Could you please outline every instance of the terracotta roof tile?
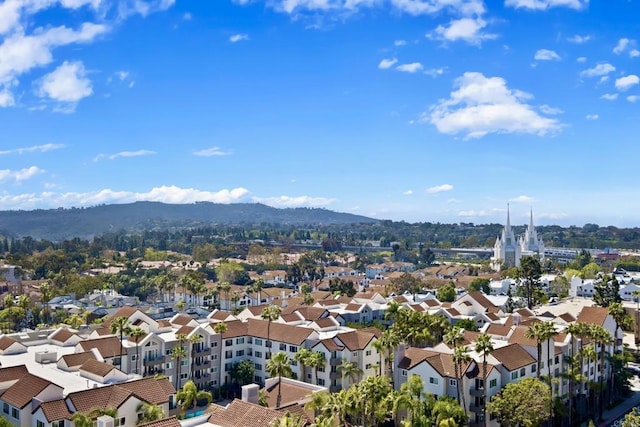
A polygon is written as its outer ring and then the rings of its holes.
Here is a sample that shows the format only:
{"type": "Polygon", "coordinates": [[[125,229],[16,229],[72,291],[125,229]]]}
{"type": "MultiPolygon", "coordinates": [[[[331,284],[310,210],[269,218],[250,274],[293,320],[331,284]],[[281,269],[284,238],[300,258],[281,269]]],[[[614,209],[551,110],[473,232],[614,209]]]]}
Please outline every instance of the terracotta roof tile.
{"type": "Polygon", "coordinates": [[[76,334],[73,332],[68,328],[60,328],[50,336],[50,340],[51,339],[58,342],[64,343],[76,334]]]}
{"type": "Polygon", "coordinates": [[[486,297],[481,291],[474,291],[468,294],[471,297],[482,306],[487,309],[488,312],[494,312],[498,310],[498,307],[497,307],[488,299],[486,297]]]}
{"type": "Polygon", "coordinates": [[[109,386],[94,388],[71,393],[67,397],[74,409],[78,412],[88,413],[97,409],[118,408],[127,400],[131,397],[132,393],[125,389],[114,385],[109,386]]]}
{"type": "Polygon", "coordinates": [[[514,343],[494,350],[491,355],[501,362],[507,370],[512,371],[536,363],[536,361],[520,344],[514,343]]]}
{"type": "Polygon", "coordinates": [[[23,408],[32,401],[31,400],[46,388],[53,383],[43,378],[31,374],[27,374],[19,379],[16,383],[9,387],[2,395],[2,400],[17,408],[23,408]]]}
{"type": "Polygon", "coordinates": [[[181,423],[179,421],[176,417],[171,417],[155,421],[138,425],[138,427],[181,427],[181,423]]]}
{"type": "Polygon", "coordinates": [[[503,325],[499,324],[492,324],[494,323],[490,324],[486,331],[487,334],[497,336],[504,337],[508,336],[511,330],[512,329],[508,326],[503,325]]]}
{"type": "Polygon", "coordinates": [[[49,423],[60,420],[71,420],[72,414],[67,406],[65,399],[61,399],[57,400],[39,403],[40,408],[42,408],[43,413],[49,423]]]}
{"type": "Polygon", "coordinates": [[[270,388],[265,389],[268,400],[268,407],[277,409],[304,401],[312,394],[312,390],[307,387],[300,386],[290,382],[283,381],[280,387],[281,399],[281,406],[277,408],[278,385],[278,381],[275,381],[270,388]]]}
{"type": "Polygon", "coordinates": [[[120,342],[118,338],[114,336],[105,337],[94,339],[86,340],[79,343],[80,347],[85,351],[92,350],[90,349],[94,348],[101,354],[103,358],[109,358],[118,356],[120,354],[121,348],[120,342]]]}
{"type": "Polygon", "coordinates": [[[582,309],[577,318],[577,322],[582,322],[588,324],[596,324],[602,326],[604,323],[609,313],[608,309],[603,307],[589,307],[585,306],[582,309]]]}
{"type": "Polygon", "coordinates": [[[261,338],[267,339],[267,333],[269,333],[269,340],[292,344],[300,345],[308,338],[310,334],[314,332],[313,329],[309,328],[272,322],[269,327],[269,322],[261,319],[248,319],[248,335],[261,338]]]}
{"type": "Polygon", "coordinates": [[[182,326],[186,325],[192,321],[193,321],[193,318],[185,314],[177,314],[172,320],[171,318],[171,323],[175,325],[178,325],[182,326]]]}
{"type": "Polygon", "coordinates": [[[104,377],[116,368],[112,365],[93,359],[88,359],[80,368],[80,370],[102,377],[104,377]]]}
{"type": "Polygon", "coordinates": [[[16,340],[6,335],[5,335],[1,337],[0,338],[0,350],[3,351],[8,349],[9,347],[17,342],[16,340]]]}
{"type": "Polygon", "coordinates": [[[537,343],[535,339],[529,338],[526,337],[526,334],[529,329],[529,326],[523,325],[518,325],[513,331],[509,337],[508,342],[512,344],[518,344],[522,346],[533,347],[537,347],[537,343]]]}
{"type": "Polygon", "coordinates": [[[28,370],[25,365],[19,365],[17,366],[0,368],[0,382],[14,381],[19,379],[29,374],[28,370]]]}
{"type": "Polygon", "coordinates": [[[190,335],[189,334],[195,330],[195,327],[187,325],[183,325],[185,326],[181,326],[176,332],[176,336],[178,334],[190,335]]]}
{"type": "Polygon", "coordinates": [[[317,345],[322,344],[330,351],[341,351],[344,347],[335,342],[335,340],[330,338],[327,338],[320,341],[313,346],[314,349],[317,345]]]}
{"type": "Polygon", "coordinates": [[[74,353],[62,356],[61,359],[63,359],[68,368],[74,367],[78,367],[82,365],[89,360],[96,360],[94,353],[91,351],[85,351],[87,352],[74,353]]]}
{"type": "Polygon", "coordinates": [[[363,350],[365,349],[375,336],[373,333],[368,332],[364,332],[360,330],[357,330],[339,334],[335,337],[344,344],[350,351],[363,350]]]}
{"type": "Polygon", "coordinates": [[[177,392],[171,383],[168,378],[159,378],[147,377],[139,380],[116,384],[116,386],[128,390],[141,400],[154,404],[161,404],[169,401],[169,397],[168,396],[177,392]]]}
{"type": "Polygon", "coordinates": [[[224,427],[264,427],[268,426],[275,420],[283,416],[282,412],[235,399],[227,407],[223,407],[213,404],[207,409],[207,413],[211,414],[209,418],[210,423],[224,427]]]}

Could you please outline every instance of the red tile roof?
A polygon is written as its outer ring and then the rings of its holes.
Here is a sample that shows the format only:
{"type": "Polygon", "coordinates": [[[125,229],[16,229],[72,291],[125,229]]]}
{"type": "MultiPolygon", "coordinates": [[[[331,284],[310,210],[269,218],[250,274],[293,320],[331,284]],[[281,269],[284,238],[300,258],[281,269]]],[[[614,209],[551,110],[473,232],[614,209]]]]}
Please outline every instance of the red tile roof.
{"type": "Polygon", "coordinates": [[[9,387],[2,395],[2,400],[7,403],[17,408],[23,408],[30,403],[32,399],[53,383],[43,378],[31,374],[27,374],[19,379],[16,383],[9,387]]]}

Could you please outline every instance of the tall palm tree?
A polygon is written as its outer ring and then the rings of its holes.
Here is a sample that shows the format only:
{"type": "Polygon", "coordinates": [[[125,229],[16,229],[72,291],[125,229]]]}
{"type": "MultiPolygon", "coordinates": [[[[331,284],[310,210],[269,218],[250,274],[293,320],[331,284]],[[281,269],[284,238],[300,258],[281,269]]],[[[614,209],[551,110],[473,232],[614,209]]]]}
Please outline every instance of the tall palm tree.
{"type": "Polygon", "coordinates": [[[342,377],[342,388],[345,389],[345,378],[349,378],[351,384],[357,383],[359,379],[363,372],[355,362],[349,362],[346,358],[341,362],[343,363],[336,368],[341,371],[342,377]]]}
{"type": "Polygon", "coordinates": [[[162,407],[156,404],[148,403],[144,402],[139,405],[136,411],[141,414],[141,418],[137,421],[137,425],[151,422],[163,419],[165,415],[162,407]]]}
{"type": "Polygon", "coordinates": [[[195,375],[195,370],[196,362],[195,364],[196,354],[196,350],[199,344],[203,342],[203,337],[198,334],[193,334],[189,339],[190,344],[191,342],[191,378],[193,379],[195,375]]]}
{"type": "Polygon", "coordinates": [[[282,309],[280,306],[274,305],[269,305],[262,310],[261,314],[261,318],[268,321],[267,334],[267,347],[271,349],[270,332],[270,328],[271,322],[277,320],[280,316],[282,309]]]}
{"type": "Polygon", "coordinates": [[[272,378],[278,376],[278,391],[276,405],[276,409],[280,408],[282,396],[281,395],[281,387],[282,377],[292,377],[292,372],[289,358],[287,354],[283,352],[278,352],[267,362],[266,366],[266,370],[272,378]]]}
{"type": "Polygon", "coordinates": [[[541,332],[541,337],[547,344],[547,357],[548,355],[547,366],[548,370],[547,381],[552,398],[549,403],[549,423],[552,424],[553,422],[553,399],[552,376],[552,362],[555,356],[551,352],[551,345],[554,336],[555,336],[559,333],[555,328],[555,324],[551,322],[542,322],[541,332]]]}
{"type": "Polygon", "coordinates": [[[44,314],[43,319],[45,324],[49,323],[51,319],[49,306],[49,302],[53,296],[54,290],[50,282],[47,281],[40,286],[40,291],[42,302],[44,306],[44,314]]]}
{"type": "Polygon", "coordinates": [[[135,327],[130,330],[129,336],[134,339],[136,346],[136,358],[135,373],[139,375],[139,367],[140,357],[139,350],[140,338],[146,336],[147,332],[139,327],[135,327]]]}
{"type": "Polygon", "coordinates": [[[264,290],[264,280],[260,277],[254,282],[253,287],[257,295],[257,305],[261,305],[261,292],[263,288],[264,290]]]}
{"type": "Polygon", "coordinates": [[[184,334],[176,334],[177,342],[178,340],[177,346],[173,347],[171,351],[171,356],[176,362],[176,381],[175,388],[179,389],[180,382],[181,368],[181,360],[187,357],[187,352],[183,345],[184,342],[189,338],[184,334]]]}
{"type": "Polygon", "coordinates": [[[318,385],[318,374],[319,368],[324,367],[325,363],[326,363],[325,354],[321,352],[316,351],[311,353],[309,357],[308,365],[314,369],[314,377],[315,379],[314,384],[318,385]]]}
{"type": "Polygon", "coordinates": [[[494,349],[491,340],[490,336],[485,333],[481,333],[477,338],[474,349],[476,353],[481,354],[483,359],[482,363],[483,381],[483,394],[482,415],[483,423],[486,427],[487,424],[486,417],[487,389],[488,389],[487,382],[487,357],[494,349]]]}
{"type": "Polygon", "coordinates": [[[525,332],[525,337],[528,339],[532,339],[536,341],[537,357],[537,362],[536,377],[540,378],[541,373],[542,355],[543,329],[543,322],[537,322],[530,326],[525,332]]]}
{"type": "MultiPolygon", "coordinates": [[[[620,353],[618,346],[618,331],[621,329],[629,329],[632,323],[632,319],[620,302],[613,302],[608,306],[609,313],[614,319],[616,326],[614,333],[613,350],[614,355],[620,353]]],[[[610,375],[610,384],[609,389],[611,390],[610,397],[610,403],[617,397],[617,389],[615,386],[615,369],[613,369],[613,364],[611,364],[610,375]]]]}
{"type": "Polygon", "coordinates": [[[65,323],[71,326],[71,328],[76,329],[76,330],[82,325],[83,321],[82,317],[75,313],[73,315],[64,320],[64,324],[65,323]]]}
{"type": "Polygon", "coordinates": [[[466,346],[459,346],[454,349],[452,357],[457,384],[458,399],[466,415],[467,413],[467,406],[465,401],[464,382],[464,376],[463,367],[472,361],[472,357],[468,354],[468,350],[466,346]]]}
{"type": "Polygon", "coordinates": [[[120,344],[120,350],[119,367],[122,371],[123,340],[124,335],[129,334],[131,330],[130,325],[129,319],[124,316],[118,316],[111,324],[111,334],[119,334],[120,344]]]}
{"type": "Polygon", "coordinates": [[[225,297],[226,305],[226,310],[230,310],[229,292],[230,292],[231,287],[230,283],[226,282],[222,282],[217,285],[217,288],[221,295],[224,293],[225,297]]]}
{"type": "Polygon", "coordinates": [[[197,386],[195,384],[192,380],[188,380],[185,384],[182,389],[177,392],[176,396],[176,400],[181,407],[182,416],[185,416],[186,410],[192,406],[194,407],[194,413],[197,406],[197,401],[206,399],[209,404],[212,400],[212,395],[210,392],[198,390],[197,386]]]}
{"type": "MultiPolygon", "coordinates": [[[[585,390],[588,398],[591,394],[594,399],[596,395],[592,395],[595,388],[595,382],[591,380],[591,373],[590,375],[591,363],[593,362],[595,363],[598,359],[598,355],[593,345],[589,345],[582,348],[581,351],[582,354],[587,363],[587,374],[585,377],[585,390]]],[[[587,412],[593,412],[593,416],[595,417],[595,405],[592,404],[587,406],[591,411],[587,412]]]]}
{"type": "Polygon", "coordinates": [[[293,360],[297,362],[300,366],[301,380],[306,382],[305,367],[309,366],[310,358],[312,352],[308,349],[304,348],[300,348],[296,354],[294,355],[293,360]]]}
{"type": "Polygon", "coordinates": [[[608,330],[600,325],[592,324],[590,331],[590,337],[594,342],[596,344],[600,346],[599,359],[600,359],[599,368],[599,385],[598,389],[599,393],[598,401],[599,419],[602,420],[603,409],[604,405],[604,385],[606,350],[606,346],[612,343],[612,339],[608,330]]]}

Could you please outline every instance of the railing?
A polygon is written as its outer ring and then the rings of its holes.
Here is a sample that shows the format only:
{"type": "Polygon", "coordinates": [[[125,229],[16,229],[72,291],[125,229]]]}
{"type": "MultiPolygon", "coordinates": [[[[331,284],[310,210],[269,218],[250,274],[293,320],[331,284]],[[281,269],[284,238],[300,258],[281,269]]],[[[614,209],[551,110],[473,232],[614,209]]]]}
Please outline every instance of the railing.
{"type": "Polygon", "coordinates": [[[471,387],[469,391],[471,396],[483,396],[484,392],[483,388],[479,387],[478,388],[474,387],[471,387]]]}

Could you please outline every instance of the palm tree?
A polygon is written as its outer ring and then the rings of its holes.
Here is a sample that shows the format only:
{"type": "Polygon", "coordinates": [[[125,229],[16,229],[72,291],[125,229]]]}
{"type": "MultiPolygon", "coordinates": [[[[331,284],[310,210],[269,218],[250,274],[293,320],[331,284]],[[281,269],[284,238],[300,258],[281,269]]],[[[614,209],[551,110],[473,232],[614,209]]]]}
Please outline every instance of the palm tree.
{"type": "Polygon", "coordinates": [[[264,280],[260,277],[254,282],[253,287],[257,295],[257,299],[258,305],[262,304],[261,303],[261,292],[264,287],[264,280]]]}
{"type": "Polygon", "coordinates": [[[136,411],[142,415],[137,422],[137,425],[151,422],[163,419],[165,415],[162,407],[156,404],[148,403],[144,402],[139,405],[136,411]]]}
{"type": "Polygon", "coordinates": [[[306,382],[305,367],[309,366],[310,358],[312,352],[305,348],[300,348],[296,354],[294,355],[293,360],[297,362],[300,366],[301,380],[306,382]]]}
{"type": "Polygon", "coordinates": [[[53,289],[49,281],[40,286],[40,291],[41,297],[44,307],[44,314],[43,319],[45,324],[49,323],[51,317],[50,315],[49,302],[53,296],[53,289]]]}
{"type": "Polygon", "coordinates": [[[600,350],[599,354],[600,358],[599,373],[599,408],[599,419],[602,420],[604,397],[604,385],[606,349],[606,345],[611,344],[612,340],[609,331],[605,328],[599,325],[593,324],[590,329],[590,336],[594,343],[600,346],[600,350]]]}
{"type": "MultiPolygon", "coordinates": [[[[587,374],[585,380],[586,381],[585,388],[585,392],[587,392],[587,397],[593,393],[595,382],[591,380],[590,376],[591,363],[598,361],[598,355],[593,345],[589,345],[580,350],[587,362],[587,374]]],[[[595,405],[588,405],[589,412],[593,411],[595,417],[595,405]]],[[[594,398],[596,396],[591,396],[594,398]]]]}
{"type": "Polygon", "coordinates": [[[79,412],[77,412],[73,414],[72,419],[74,426],[75,427],[93,427],[93,420],[89,415],[79,412]]]}
{"type": "Polygon", "coordinates": [[[217,285],[217,288],[220,293],[220,294],[224,293],[226,297],[225,299],[226,303],[226,310],[230,310],[229,294],[231,287],[230,283],[226,282],[222,282],[217,285]]]}
{"type": "Polygon", "coordinates": [[[268,321],[267,336],[267,348],[271,348],[270,333],[270,326],[271,322],[277,320],[280,316],[282,310],[280,306],[273,305],[269,305],[262,310],[261,314],[261,318],[268,321]]]}
{"type": "Polygon", "coordinates": [[[135,327],[129,332],[129,336],[134,339],[136,346],[136,364],[135,373],[139,375],[139,363],[140,357],[139,350],[140,338],[141,338],[147,335],[146,331],[139,327],[135,327]]]}
{"type": "Polygon", "coordinates": [[[74,313],[73,315],[63,321],[65,323],[71,326],[72,328],[77,330],[81,325],[82,325],[83,321],[82,317],[77,314],[74,313]]]}
{"type": "Polygon", "coordinates": [[[184,334],[175,334],[178,341],[178,345],[172,348],[171,352],[171,356],[176,362],[176,383],[175,388],[179,389],[181,370],[181,360],[187,357],[187,350],[183,347],[183,343],[187,340],[187,336],[184,334]]]}
{"type": "Polygon", "coordinates": [[[454,349],[452,357],[457,384],[458,399],[466,415],[467,413],[467,406],[465,401],[464,384],[464,376],[463,367],[472,361],[472,357],[468,354],[468,350],[466,346],[459,346],[454,349]]]}
{"type": "Polygon", "coordinates": [[[123,342],[124,334],[129,334],[131,330],[129,320],[126,316],[118,316],[111,324],[111,334],[119,334],[120,342],[120,350],[119,367],[121,371],[122,369],[123,342]]]}
{"type": "Polygon", "coordinates": [[[341,371],[342,377],[342,388],[345,389],[345,377],[349,379],[351,384],[355,384],[358,380],[363,371],[359,368],[357,364],[353,362],[349,362],[347,359],[343,359],[342,364],[336,368],[341,371]]]}
{"type": "Polygon", "coordinates": [[[281,404],[281,383],[282,377],[292,377],[292,372],[289,358],[287,354],[283,352],[278,352],[267,362],[266,366],[266,370],[272,378],[273,377],[278,376],[278,391],[276,405],[276,409],[280,408],[281,404]]]}
{"type": "MultiPolygon", "coordinates": [[[[609,313],[614,319],[616,323],[616,327],[614,332],[613,351],[614,355],[621,353],[618,349],[618,333],[619,329],[629,329],[632,323],[632,319],[623,307],[621,303],[617,302],[613,302],[608,306],[609,313]]],[[[613,393],[610,393],[610,402],[612,402],[617,395],[617,389],[615,386],[615,371],[612,364],[610,379],[610,389],[613,393]]]]}
{"type": "Polygon", "coordinates": [[[273,420],[269,423],[269,427],[300,427],[304,425],[303,420],[301,416],[293,416],[288,412],[283,416],[273,420]]]}
{"type": "Polygon", "coordinates": [[[311,353],[309,358],[308,365],[309,366],[314,368],[314,374],[315,380],[314,384],[318,384],[318,374],[319,368],[324,367],[326,361],[324,353],[316,351],[311,353]]]}
{"type": "Polygon", "coordinates": [[[196,362],[195,364],[196,354],[197,345],[203,342],[203,337],[197,334],[193,334],[189,339],[190,344],[191,342],[191,378],[193,379],[195,375],[195,370],[196,362]]]}
{"type": "Polygon", "coordinates": [[[551,354],[551,344],[553,337],[557,335],[558,331],[555,329],[555,325],[551,322],[541,322],[541,337],[547,344],[547,357],[548,355],[547,365],[548,371],[547,380],[551,397],[549,411],[549,421],[551,425],[553,421],[553,397],[552,378],[552,374],[551,367],[553,358],[554,360],[554,355],[551,354]]]}
{"type": "Polygon", "coordinates": [[[209,404],[212,400],[212,395],[210,392],[198,390],[197,386],[195,384],[192,380],[188,380],[185,384],[181,390],[177,392],[176,399],[177,403],[181,406],[181,412],[183,417],[189,407],[194,406],[194,412],[198,401],[206,399],[209,404]]]}
{"type": "Polygon", "coordinates": [[[541,373],[542,355],[543,329],[543,322],[537,322],[528,328],[525,333],[525,337],[528,339],[532,339],[536,341],[537,355],[537,364],[536,377],[540,378],[541,373]]]}
{"type": "Polygon", "coordinates": [[[217,322],[213,328],[214,332],[218,334],[222,334],[227,331],[227,324],[224,322],[219,322],[218,324],[217,322]]]}
{"type": "Polygon", "coordinates": [[[494,349],[491,340],[490,336],[485,333],[481,333],[477,338],[474,350],[476,353],[481,354],[483,359],[482,363],[483,379],[483,393],[482,416],[483,422],[485,426],[487,425],[486,418],[486,411],[487,389],[488,388],[486,383],[487,379],[487,357],[494,349]]]}

